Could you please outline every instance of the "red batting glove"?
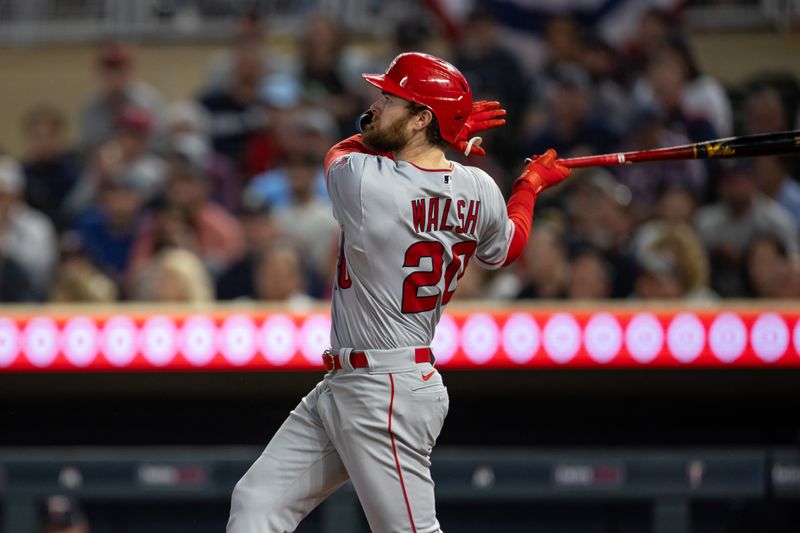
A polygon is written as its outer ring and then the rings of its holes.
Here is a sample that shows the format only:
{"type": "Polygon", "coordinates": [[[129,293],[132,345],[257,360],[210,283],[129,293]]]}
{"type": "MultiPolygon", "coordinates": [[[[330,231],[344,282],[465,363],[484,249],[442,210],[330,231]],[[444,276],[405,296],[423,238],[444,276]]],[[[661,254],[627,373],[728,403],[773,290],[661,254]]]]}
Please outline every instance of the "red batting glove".
{"type": "Polygon", "coordinates": [[[480,147],[481,137],[476,137],[473,141],[470,136],[474,133],[498,127],[505,125],[506,121],[503,117],[506,115],[506,110],[501,108],[499,102],[495,101],[476,101],[473,105],[469,116],[457,136],[455,141],[451,145],[452,148],[467,155],[471,154],[481,156],[486,154],[485,150],[480,147]]]}
{"type": "Polygon", "coordinates": [[[542,156],[535,156],[529,160],[519,178],[515,181],[514,186],[524,182],[530,184],[534,189],[534,193],[536,194],[563,181],[570,174],[571,169],[556,163],[557,155],[556,151],[552,149],[548,149],[542,156]]]}

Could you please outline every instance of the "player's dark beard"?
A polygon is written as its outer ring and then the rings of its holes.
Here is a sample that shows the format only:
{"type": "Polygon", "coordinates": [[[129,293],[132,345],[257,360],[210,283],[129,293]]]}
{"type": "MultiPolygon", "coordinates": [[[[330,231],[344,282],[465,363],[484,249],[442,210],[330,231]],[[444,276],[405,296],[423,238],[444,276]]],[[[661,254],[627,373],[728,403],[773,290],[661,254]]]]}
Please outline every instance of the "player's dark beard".
{"type": "Polygon", "coordinates": [[[362,133],[362,140],[366,146],[379,153],[383,153],[396,152],[405,147],[409,140],[405,130],[406,120],[398,120],[386,131],[379,131],[376,122],[372,122],[366,127],[362,133]]]}

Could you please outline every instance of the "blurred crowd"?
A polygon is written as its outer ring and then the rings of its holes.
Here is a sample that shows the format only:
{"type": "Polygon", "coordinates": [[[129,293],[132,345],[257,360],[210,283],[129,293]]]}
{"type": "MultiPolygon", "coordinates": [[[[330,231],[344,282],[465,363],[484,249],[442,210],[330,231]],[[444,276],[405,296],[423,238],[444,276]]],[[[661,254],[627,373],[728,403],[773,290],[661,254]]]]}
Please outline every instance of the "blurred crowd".
{"type": "MultiPolygon", "coordinates": [[[[741,87],[727,88],[700,69],[675,13],[645,11],[630,41],[614,47],[568,14],[548,18],[541,33],[547,59],[533,71],[522,64],[519,51],[504,47],[503,29],[490,11],[477,8],[467,16],[455,39],[446,39],[430,24],[413,19],[398,24],[390,46],[374,47],[353,44],[339,23],[323,15],[310,16],[291,56],[270,50],[263,20],[255,15],[243,16],[225,53],[212,60],[203,86],[183,101],[167,102],[138,74],[136,48],[125,42],[102,44],[93,61],[96,89],[81,103],[78,143],[68,143],[66,112],[45,102],[27,111],[20,130],[28,150],[20,161],[0,154],[0,302],[65,302],[259,300],[298,306],[329,298],[337,260],[339,231],[326,194],[322,162],[328,147],[356,131],[356,118],[377,97],[359,73],[383,71],[397,52],[418,50],[438,52],[464,71],[476,99],[497,99],[508,111],[508,125],[484,135],[488,158],[450,154],[456,160],[486,169],[506,194],[525,157],[554,147],[561,157],[678,145],[738,134],[752,134],[797,128],[800,85],[790,74],[775,73],[741,87]]],[[[766,157],[746,160],[661,162],[575,171],[562,187],[538,199],[531,240],[523,257],[510,268],[491,273],[472,267],[462,279],[455,298],[530,299],[672,298],[710,300],[729,297],[800,298],[800,189],[797,158],[766,157]]]]}

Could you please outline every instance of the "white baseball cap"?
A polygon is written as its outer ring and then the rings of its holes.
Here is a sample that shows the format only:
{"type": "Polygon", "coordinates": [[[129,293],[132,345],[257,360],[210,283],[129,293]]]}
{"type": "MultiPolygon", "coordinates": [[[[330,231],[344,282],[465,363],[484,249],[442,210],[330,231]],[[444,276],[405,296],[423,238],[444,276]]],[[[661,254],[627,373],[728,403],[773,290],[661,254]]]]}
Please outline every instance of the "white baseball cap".
{"type": "Polygon", "coordinates": [[[21,193],[24,187],[24,177],[21,165],[14,159],[8,156],[4,156],[0,155],[0,192],[12,194],[17,194],[21,193]]]}

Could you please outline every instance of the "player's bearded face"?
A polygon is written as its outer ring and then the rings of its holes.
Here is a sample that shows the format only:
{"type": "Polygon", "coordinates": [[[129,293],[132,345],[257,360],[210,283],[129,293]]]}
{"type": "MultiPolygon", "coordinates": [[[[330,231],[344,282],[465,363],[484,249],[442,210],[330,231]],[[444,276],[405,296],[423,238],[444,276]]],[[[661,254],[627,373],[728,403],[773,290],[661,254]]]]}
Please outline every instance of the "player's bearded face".
{"type": "Polygon", "coordinates": [[[381,128],[381,119],[376,117],[365,127],[362,133],[362,142],[371,149],[381,153],[397,152],[406,146],[410,139],[410,134],[405,127],[412,116],[409,112],[402,116],[383,128],[381,128]]]}

